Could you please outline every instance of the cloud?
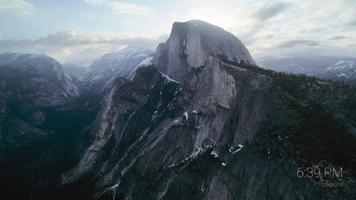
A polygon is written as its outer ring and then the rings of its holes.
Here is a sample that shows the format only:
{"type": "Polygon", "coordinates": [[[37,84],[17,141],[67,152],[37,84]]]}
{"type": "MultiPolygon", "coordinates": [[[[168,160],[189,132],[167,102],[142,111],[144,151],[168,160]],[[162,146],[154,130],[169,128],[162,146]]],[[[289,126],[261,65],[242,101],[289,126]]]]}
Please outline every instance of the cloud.
{"type": "Polygon", "coordinates": [[[136,4],[124,2],[117,0],[85,0],[86,3],[90,5],[95,6],[103,7],[109,10],[114,14],[126,14],[130,15],[147,16],[151,15],[154,12],[148,7],[136,4]]]}
{"type": "Polygon", "coordinates": [[[263,21],[267,20],[276,16],[277,15],[289,6],[289,4],[285,3],[275,3],[277,4],[270,5],[266,5],[256,10],[253,15],[256,19],[263,21]]]}
{"type": "Polygon", "coordinates": [[[291,40],[282,42],[278,45],[277,46],[277,47],[282,48],[286,48],[298,46],[304,46],[311,47],[318,46],[321,44],[317,41],[311,40],[305,40],[302,39],[298,40],[291,40]]]}
{"type": "Polygon", "coordinates": [[[279,28],[272,27],[269,19],[277,17],[283,17],[282,15],[278,15],[284,10],[293,4],[280,2],[280,3],[269,4],[263,3],[251,8],[252,12],[251,11],[247,12],[248,14],[243,17],[248,23],[243,26],[240,26],[239,30],[234,31],[246,45],[253,47],[253,51],[258,48],[269,46],[269,44],[267,44],[271,38],[275,36],[275,33],[271,32],[270,28],[278,29],[279,28]]]}
{"type": "Polygon", "coordinates": [[[153,39],[137,37],[136,38],[132,38],[114,37],[110,38],[96,37],[91,37],[87,35],[73,31],[61,31],[53,34],[49,34],[48,36],[32,40],[31,39],[13,40],[0,40],[0,50],[13,49],[30,48],[34,48],[37,46],[46,46],[54,48],[68,47],[73,46],[96,45],[100,44],[121,45],[133,46],[150,49],[155,49],[159,42],[161,42],[168,38],[168,35],[163,35],[159,37],[153,39]]]}
{"type": "Polygon", "coordinates": [[[117,45],[124,45],[138,47],[143,48],[150,49],[154,50],[160,42],[162,42],[168,39],[168,35],[163,35],[155,39],[141,38],[142,37],[131,38],[115,39],[111,40],[111,43],[117,45]]]}
{"type": "Polygon", "coordinates": [[[351,21],[346,25],[352,26],[356,26],[356,19],[351,21]]]}
{"type": "Polygon", "coordinates": [[[344,36],[333,36],[335,37],[331,37],[330,40],[344,40],[348,38],[344,36]]]}
{"type": "Polygon", "coordinates": [[[83,34],[80,34],[75,31],[61,31],[53,34],[49,34],[46,38],[40,38],[34,41],[38,44],[41,44],[51,46],[59,46],[72,45],[85,44],[89,44],[101,42],[106,42],[104,41],[98,41],[94,38],[92,38],[83,34]]]}
{"type": "Polygon", "coordinates": [[[49,36],[39,38],[34,40],[29,39],[15,40],[0,40],[0,49],[19,49],[23,48],[25,49],[30,48],[34,48],[37,46],[49,46],[54,48],[57,47],[71,46],[75,45],[86,44],[91,44],[96,42],[98,42],[93,39],[81,34],[76,34],[76,32],[74,31],[63,31],[52,34],[47,35],[49,36]]]}
{"type": "Polygon", "coordinates": [[[38,10],[30,3],[24,0],[0,0],[0,13],[3,12],[11,12],[15,13],[19,15],[31,15],[35,14],[38,10]]]}
{"type": "MultiPolygon", "coordinates": [[[[154,49],[158,42],[165,39],[156,39],[160,35],[169,33],[173,21],[185,21],[196,18],[215,24],[238,36],[255,57],[259,54],[283,54],[289,51],[315,51],[322,48],[337,49],[338,53],[342,49],[354,54],[355,49],[352,45],[356,39],[355,28],[356,23],[355,19],[356,9],[354,5],[354,0],[331,0],[326,4],[323,0],[307,1],[301,3],[294,0],[282,0],[268,1],[252,0],[240,1],[222,0],[218,1],[208,0],[195,0],[166,1],[159,4],[152,3],[148,4],[144,1],[114,0],[82,0],[84,4],[73,6],[70,23],[66,17],[62,17],[70,10],[64,6],[59,6],[57,11],[53,13],[50,7],[40,6],[45,9],[46,17],[32,17],[25,23],[24,19],[18,20],[10,17],[2,20],[2,41],[0,37],[0,50],[35,50],[50,54],[64,62],[79,52],[80,56],[91,55],[99,55],[100,51],[104,52],[111,51],[126,45],[142,46],[154,49]],[[52,31],[74,29],[86,32],[82,34],[73,31],[62,31],[40,38],[35,38],[52,31]],[[11,38],[32,38],[32,40],[4,40],[11,38]],[[13,26],[14,22],[20,26],[13,26]]],[[[6,0],[10,3],[0,4],[0,12],[9,9],[4,6],[16,2],[26,2],[26,0],[6,0]]],[[[28,0],[30,2],[36,2],[35,6],[42,4],[36,1],[28,0]]],[[[29,11],[30,14],[31,6],[27,6],[29,11]]]]}
{"type": "Polygon", "coordinates": [[[31,39],[15,40],[0,40],[0,52],[9,51],[36,53],[44,53],[56,59],[62,63],[73,63],[83,65],[89,65],[95,59],[101,55],[115,51],[127,46],[131,46],[155,50],[159,42],[163,41],[169,36],[165,35],[154,39],[142,38],[132,38],[114,37],[110,38],[96,37],[91,37],[85,34],[79,33],[75,31],[63,31],[52,34],[49,34],[48,36],[32,40],[31,39]]]}

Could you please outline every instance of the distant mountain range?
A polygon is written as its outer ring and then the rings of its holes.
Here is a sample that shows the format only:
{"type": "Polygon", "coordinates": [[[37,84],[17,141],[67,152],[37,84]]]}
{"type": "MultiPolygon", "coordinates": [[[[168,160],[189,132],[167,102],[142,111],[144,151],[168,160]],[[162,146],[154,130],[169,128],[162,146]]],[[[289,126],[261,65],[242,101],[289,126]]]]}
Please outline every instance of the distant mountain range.
{"type": "Polygon", "coordinates": [[[153,51],[139,48],[133,48],[129,47],[124,49],[105,55],[95,60],[84,75],[83,81],[86,83],[89,90],[94,90],[100,92],[111,87],[111,85],[116,78],[120,77],[130,79],[134,76],[134,74],[138,67],[150,65],[153,57],[153,51]]]}
{"type": "MultiPolygon", "coordinates": [[[[199,20],[174,23],[169,39],[160,45],[155,52],[130,47],[101,57],[85,70],[74,70],[74,66],[66,66],[67,75],[60,64],[46,55],[0,53],[0,197],[4,199],[191,199],[224,200],[253,199],[339,199],[356,200],[355,184],[356,170],[356,88],[347,84],[301,75],[287,74],[260,68],[239,39],[221,28],[199,20]],[[327,169],[341,170],[342,176],[318,173],[315,168],[321,171],[327,169]],[[325,187],[327,183],[339,187],[325,187]],[[308,173],[308,169],[316,170],[313,174],[308,173]]],[[[345,78],[341,71],[352,70],[354,64],[345,59],[316,64],[311,60],[300,60],[266,59],[263,64],[279,71],[294,69],[296,73],[309,71],[311,66],[331,72],[345,78]],[[305,66],[304,70],[296,65],[305,66]]]]}
{"type": "Polygon", "coordinates": [[[301,74],[305,74],[309,76],[314,76],[319,77],[325,79],[330,79],[339,81],[344,82],[350,84],[356,84],[356,57],[329,56],[318,56],[310,57],[307,56],[303,57],[289,57],[279,58],[269,57],[265,57],[259,60],[260,64],[265,68],[288,73],[301,74]]]}

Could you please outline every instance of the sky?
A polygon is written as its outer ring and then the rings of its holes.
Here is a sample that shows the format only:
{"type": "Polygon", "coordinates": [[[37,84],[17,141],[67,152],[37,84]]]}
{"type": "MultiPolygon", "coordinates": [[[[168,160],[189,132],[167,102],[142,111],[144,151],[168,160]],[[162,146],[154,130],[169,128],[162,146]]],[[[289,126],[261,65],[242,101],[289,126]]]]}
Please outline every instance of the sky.
{"type": "Polygon", "coordinates": [[[221,27],[237,36],[246,46],[254,58],[261,58],[267,56],[281,57],[295,55],[335,55],[356,56],[356,0],[310,0],[306,1],[296,0],[173,0],[52,0],[0,0],[0,51],[13,51],[43,53],[47,54],[63,63],[73,63],[85,65],[89,65],[91,61],[99,56],[131,45],[154,49],[159,42],[163,42],[168,38],[173,22],[195,19],[203,20],[221,27]]]}

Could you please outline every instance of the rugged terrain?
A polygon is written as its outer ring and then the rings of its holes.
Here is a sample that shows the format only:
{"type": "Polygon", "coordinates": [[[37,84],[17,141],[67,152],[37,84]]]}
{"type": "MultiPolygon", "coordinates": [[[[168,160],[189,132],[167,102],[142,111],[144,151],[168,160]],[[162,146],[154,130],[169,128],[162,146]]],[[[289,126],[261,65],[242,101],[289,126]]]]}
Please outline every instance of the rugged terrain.
{"type": "MultiPolygon", "coordinates": [[[[244,45],[233,35],[216,26],[197,20],[174,24],[169,39],[158,47],[151,64],[141,61],[129,66],[122,63],[117,69],[118,73],[95,84],[101,89],[85,90],[64,106],[61,112],[80,113],[88,118],[79,117],[72,130],[69,125],[64,132],[53,128],[68,123],[69,118],[59,118],[48,127],[54,129],[54,133],[71,140],[74,147],[65,149],[70,159],[64,167],[58,164],[62,157],[51,152],[62,152],[59,147],[42,147],[55,162],[48,169],[52,175],[40,183],[35,179],[31,179],[36,187],[25,190],[25,196],[15,196],[15,199],[65,199],[220,199],[224,200],[241,199],[355,199],[356,153],[356,89],[351,86],[300,75],[289,75],[259,68],[244,45]],[[313,166],[343,168],[343,176],[297,177],[298,169],[313,166]],[[86,105],[88,93],[104,97],[94,108],[100,107],[99,111],[86,105]],[[340,184],[336,188],[319,185],[326,182],[340,184]],[[71,101],[80,103],[73,107],[71,101]]],[[[104,63],[98,69],[112,68],[110,63],[104,63]]],[[[1,136],[13,133],[13,131],[1,132],[1,136]]],[[[35,168],[41,173],[41,165],[35,168]]]]}

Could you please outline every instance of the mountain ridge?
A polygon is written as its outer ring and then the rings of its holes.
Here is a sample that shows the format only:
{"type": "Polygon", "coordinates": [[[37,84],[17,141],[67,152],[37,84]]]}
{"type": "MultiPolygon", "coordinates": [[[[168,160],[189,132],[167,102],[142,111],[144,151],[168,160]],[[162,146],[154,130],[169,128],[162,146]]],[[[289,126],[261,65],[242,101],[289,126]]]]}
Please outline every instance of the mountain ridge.
{"type": "Polygon", "coordinates": [[[272,58],[274,57],[267,58],[263,58],[259,61],[263,67],[277,71],[288,73],[299,74],[304,74],[310,76],[315,76],[324,79],[329,79],[342,82],[353,85],[356,83],[356,70],[356,57],[340,56],[321,56],[305,57],[301,56],[297,57],[292,57],[280,58],[272,58]]]}
{"type": "Polygon", "coordinates": [[[104,91],[111,87],[111,85],[115,78],[121,77],[128,79],[132,78],[137,68],[146,65],[150,64],[153,54],[151,50],[133,47],[127,47],[118,51],[106,54],[96,59],[93,63],[88,69],[84,76],[83,81],[84,82],[88,83],[88,89],[92,91],[96,91],[100,93],[105,93],[104,91]]]}

